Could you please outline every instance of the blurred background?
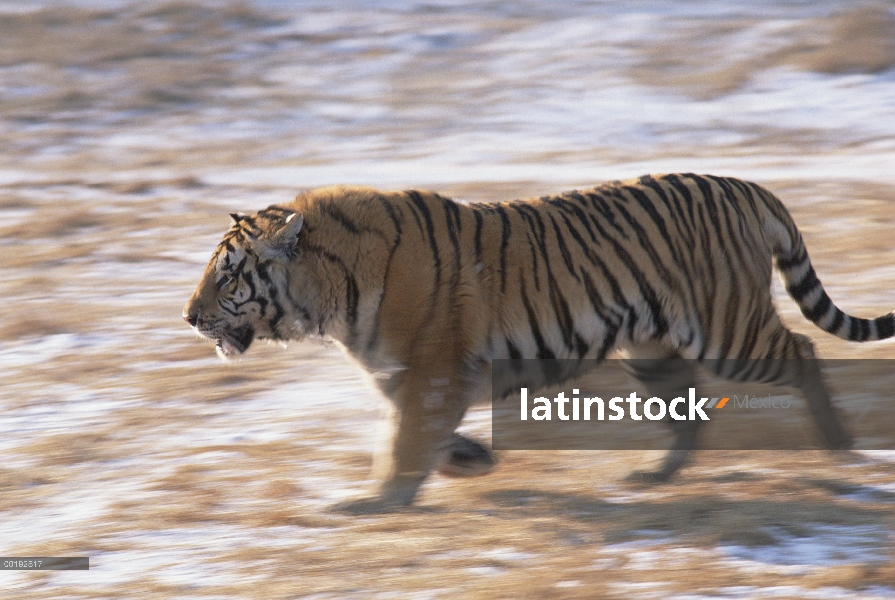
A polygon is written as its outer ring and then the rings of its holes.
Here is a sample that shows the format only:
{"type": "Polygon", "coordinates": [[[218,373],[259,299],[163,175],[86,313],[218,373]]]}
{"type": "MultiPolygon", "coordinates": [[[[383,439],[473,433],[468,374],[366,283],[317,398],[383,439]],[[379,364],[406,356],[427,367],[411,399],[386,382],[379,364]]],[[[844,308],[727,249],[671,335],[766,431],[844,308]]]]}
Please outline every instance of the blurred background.
{"type": "MultiPolygon", "coordinates": [[[[180,319],[180,312],[228,222],[227,213],[287,201],[302,189],[335,183],[432,188],[462,200],[493,200],[545,194],[653,172],[691,171],[745,177],[767,185],[789,206],[804,235],[819,275],[836,303],[853,314],[876,317],[895,308],[895,3],[845,1],[503,2],[441,1],[64,2],[0,0],[0,398],[0,555],[91,556],[91,571],[66,573],[0,572],[0,587],[20,597],[378,597],[861,598],[894,597],[895,472],[885,454],[867,454],[843,467],[825,453],[753,452],[705,455],[670,486],[642,489],[623,483],[623,476],[656,456],[632,452],[506,453],[497,473],[475,482],[432,478],[415,509],[396,515],[352,519],[327,512],[325,507],[365,487],[379,403],[356,367],[330,346],[255,347],[239,364],[223,366],[180,319]]],[[[814,338],[822,357],[893,358],[893,345],[859,346],[839,342],[809,325],[777,287],[781,311],[791,327],[814,338]]],[[[465,429],[482,439],[491,436],[488,411],[472,411],[465,429]]]]}

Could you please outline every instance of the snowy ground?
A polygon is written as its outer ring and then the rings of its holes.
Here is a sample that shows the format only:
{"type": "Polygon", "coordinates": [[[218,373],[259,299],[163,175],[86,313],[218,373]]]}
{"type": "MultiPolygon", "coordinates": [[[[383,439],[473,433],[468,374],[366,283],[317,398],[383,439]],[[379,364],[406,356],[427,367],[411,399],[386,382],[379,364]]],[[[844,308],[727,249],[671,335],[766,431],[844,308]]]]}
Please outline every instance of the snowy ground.
{"type": "MultiPolygon", "coordinates": [[[[260,346],[236,365],[222,365],[180,320],[180,312],[233,210],[250,210],[288,199],[302,188],[331,183],[433,188],[467,200],[491,200],[553,192],[651,172],[690,171],[743,176],[765,183],[784,199],[804,233],[814,264],[835,302],[856,315],[873,316],[895,309],[895,14],[890,3],[771,2],[495,3],[463,2],[263,2],[231,3],[0,2],[0,451],[0,555],[90,556],[90,572],[0,572],[0,588],[17,597],[330,598],[895,598],[895,461],[885,452],[834,458],[822,452],[706,452],[672,484],[648,489],[622,479],[657,456],[642,452],[506,452],[496,473],[473,482],[432,478],[415,508],[393,515],[349,519],[325,508],[365,486],[379,408],[362,375],[331,346],[260,346]]],[[[829,338],[808,324],[779,289],[781,311],[792,328],[813,337],[824,358],[895,358],[892,343],[860,347],[829,338]]],[[[489,414],[477,410],[465,427],[480,438],[490,436],[489,414]]]]}

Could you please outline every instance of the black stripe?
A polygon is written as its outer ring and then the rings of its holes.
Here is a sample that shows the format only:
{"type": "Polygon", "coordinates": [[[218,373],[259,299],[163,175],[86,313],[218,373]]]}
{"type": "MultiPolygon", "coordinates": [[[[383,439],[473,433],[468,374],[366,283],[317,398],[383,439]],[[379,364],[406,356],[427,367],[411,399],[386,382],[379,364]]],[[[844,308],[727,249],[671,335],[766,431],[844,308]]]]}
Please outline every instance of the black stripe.
{"type": "Polygon", "coordinates": [[[549,297],[565,343],[568,349],[573,350],[573,345],[574,325],[567,301],[561,291],[560,287],[554,279],[550,277],[549,297]]]}
{"type": "MultiPolygon", "coordinates": [[[[569,233],[578,245],[585,256],[591,263],[595,265],[597,260],[597,256],[593,251],[591,244],[588,243],[570,220],[564,213],[560,215],[565,226],[565,230],[569,233]]],[[[594,245],[598,247],[602,245],[597,236],[586,221],[582,221],[594,245]]]]}
{"type": "MultiPolygon", "coordinates": [[[[674,245],[663,218],[656,209],[655,205],[649,198],[644,191],[636,187],[626,186],[624,189],[630,193],[652,220],[669,250],[673,261],[677,264],[683,266],[681,259],[674,245]]],[[[648,180],[653,181],[649,177],[648,180]]]]}
{"type": "Polygon", "coordinates": [[[765,320],[761,314],[756,312],[752,314],[749,322],[745,324],[746,334],[736,356],[744,359],[749,357],[756,344],[761,325],[765,320]]]}
{"type": "Polygon", "coordinates": [[[612,324],[607,331],[602,344],[600,348],[594,357],[596,360],[603,360],[607,354],[614,346],[617,339],[619,328],[612,324]]]}
{"type": "Polygon", "coordinates": [[[381,196],[377,196],[379,202],[385,209],[395,228],[395,235],[389,251],[389,253],[384,270],[381,287],[383,291],[374,316],[369,339],[367,341],[367,351],[370,352],[374,350],[379,340],[379,331],[381,314],[381,310],[385,297],[389,290],[388,281],[394,256],[398,248],[401,243],[403,230],[402,225],[402,221],[395,206],[390,202],[381,196]]]}
{"type": "MultiPolygon", "coordinates": [[[[579,203],[587,207],[587,200],[577,191],[564,194],[563,198],[554,199],[551,203],[566,214],[570,214],[577,218],[577,223],[583,226],[586,230],[591,239],[595,241],[599,246],[599,240],[597,239],[589,221],[588,214],[577,204],[565,199],[570,198],[574,199],[579,203]]],[[[563,214],[564,222],[570,227],[568,219],[563,214]]]]}
{"type": "MultiPolygon", "coordinates": [[[[602,273],[603,277],[609,284],[612,289],[615,302],[622,306],[626,306],[626,299],[623,294],[618,280],[613,272],[601,258],[598,254],[594,253],[580,236],[572,225],[567,220],[566,223],[570,232],[582,248],[587,257],[593,265],[599,267],[602,273]]],[[[593,223],[595,225],[596,233],[593,238],[594,242],[599,239],[597,235],[617,246],[617,242],[607,234],[598,221],[594,218],[593,223]]]]}
{"type": "MultiPolygon", "coordinates": [[[[267,288],[267,294],[272,302],[276,305],[277,290],[268,273],[266,263],[260,262],[255,265],[254,273],[258,278],[267,288]]],[[[252,281],[252,289],[253,287],[252,297],[259,306],[261,315],[265,314],[268,304],[268,297],[258,297],[252,281]]],[[[274,316],[276,324],[282,318],[283,314],[279,314],[274,316]]],[[[271,326],[271,331],[275,330],[275,326],[271,326]]],[[[278,312],[282,313],[281,306],[278,312]]]]}
{"type": "Polygon", "coordinates": [[[533,240],[531,230],[526,234],[526,238],[531,256],[532,266],[530,270],[533,276],[533,282],[536,291],[540,291],[541,287],[540,283],[538,254],[536,247],[536,245],[533,240]]]}
{"type": "Polygon", "coordinates": [[[660,254],[652,243],[650,234],[645,230],[638,220],[631,215],[625,207],[617,202],[617,208],[619,212],[636,234],[641,247],[648,255],[650,259],[650,263],[655,267],[662,279],[669,287],[674,287],[678,280],[669,270],[663,260],[660,254]]]}
{"type": "Polygon", "coordinates": [[[743,212],[739,205],[738,196],[729,183],[729,179],[712,176],[706,176],[705,178],[715,182],[721,189],[722,193],[720,197],[715,196],[719,201],[719,207],[725,218],[724,220],[729,234],[727,247],[732,249],[737,256],[737,263],[742,264],[748,264],[749,260],[743,253],[742,241],[746,239],[751,234],[745,229],[746,220],[743,212]]]}
{"type": "Polygon", "coordinates": [[[670,186],[666,188],[657,181],[653,180],[649,187],[657,194],[668,210],[670,215],[672,225],[679,234],[684,237],[683,241],[685,245],[683,249],[678,248],[679,256],[674,260],[683,266],[689,260],[692,264],[692,250],[695,246],[695,236],[692,227],[692,221],[688,219],[679,201],[678,196],[674,189],[670,186]]]}
{"type": "Polygon", "coordinates": [[[355,222],[348,218],[338,207],[331,203],[318,203],[322,212],[334,220],[351,233],[355,235],[360,235],[362,232],[362,228],[358,226],[355,222]]]}
{"type": "MultiPolygon", "coordinates": [[[[707,301],[712,295],[711,288],[717,280],[713,261],[708,259],[712,253],[712,246],[709,240],[710,234],[701,205],[697,205],[689,187],[676,175],[670,175],[665,178],[670,184],[684,199],[687,204],[687,209],[690,216],[689,222],[693,223],[699,233],[699,241],[702,247],[702,256],[707,258],[702,261],[708,271],[707,276],[701,277],[702,284],[703,300],[707,301]]],[[[697,248],[695,241],[692,247],[694,254],[697,248]]]]}
{"type": "Polygon", "coordinates": [[[451,277],[451,285],[454,287],[459,284],[461,257],[461,253],[459,239],[460,227],[460,216],[458,207],[455,203],[438,195],[438,198],[442,201],[445,213],[445,217],[449,240],[454,249],[454,271],[451,277]]]}
{"type": "Polygon", "coordinates": [[[348,325],[352,328],[356,325],[358,313],[359,295],[359,289],[355,277],[346,268],[346,299],[347,305],[346,312],[348,325]]]}
{"type": "Polygon", "coordinates": [[[497,206],[496,209],[500,217],[502,225],[502,233],[501,242],[499,263],[501,283],[500,288],[501,295],[506,292],[506,284],[507,272],[506,265],[507,259],[506,254],[509,238],[511,232],[510,221],[505,209],[501,206],[497,206]]]}
{"type": "Polygon", "coordinates": [[[895,316],[891,315],[889,316],[882,317],[875,319],[877,329],[878,337],[881,340],[890,338],[895,336],[895,316]]]}
{"type": "MultiPolygon", "coordinates": [[[[668,323],[662,311],[658,296],[655,290],[649,282],[645,274],[637,267],[636,262],[633,258],[618,241],[608,236],[608,241],[612,244],[616,254],[621,260],[621,265],[627,269],[637,284],[641,295],[647,304],[650,310],[654,327],[654,335],[660,337],[668,333],[668,323]]],[[[633,322],[628,326],[633,334],[633,322]]]]}
{"type": "MultiPolygon", "coordinates": [[[[604,195],[619,197],[618,188],[604,186],[603,187],[589,191],[586,195],[590,201],[593,209],[602,216],[609,225],[618,232],[622,239],[628,240],[628,234],[619,224],[616,220],[616,216],[604,195]]],[[[590,215],[591,222],[595,224],[597,223],[595,215],[590,215]]]]}
{"type": "Polygon", "coordinates": [[[526,211],[526,206],[519,203],[513,203],[508,206],[517,213],[527,227],[526,238],[532,261],[532,266],[531,271],[533,275],[533,280],[536,292],[541,290],[538,269],[538,245],[546,263],[547,259],[542,238],[539,242],[534,221],[526,211]]]}
{"type": "Polygon", "coordinates": [[[824,315],[826,315],[829,309],[832,305],[832,302],[826,292],[822,292],[820,297],[814,307],[810,309],[801,308],[804,316],[816,324],[824,315]]]}
{"type": "MultiPolygon", "coordinates": [[[[722,230],[723,230],[719,213],[718,208],[715,203],[715,198],[710,185],[707,181],[692,174],[690,178],[696,183],[702,197],[703,201],[700,207],[704,209],[710,223],[711,228],[706,231],[709,235],[713,234],[717,236],[718,241],[723,242],[722,230]]],[[[710,252],[713,249],[707,248],[705,249],[710,252]]],[[[732,267],[729,263],[728,257],[728,264],[732,267]]]]}
{"type": "Polygon", "coordinates": [[[733,229],[724,203],[713,191],[711,185],[707,179],[694,175],[689,175],[697,185],[704,198],[704,205],[717,237],[720,246],[730,248],[730,244],[724,242],[728,240],[733,243],[732,249],[738,256],[738,260],[734,263],[729,253],[723,254],[730,273],[737,272],[734,264],[747,264],[742,255],[739,246],[736,242],[738,238],[737,233],[733,229]],[[723,230],[727,230],[727,237],[722,234],[723,230]]]}
{"type": "Polygon", "coordinates": [[[474,248],[475,252],[476,264],[480,263],[482,258],[482,240],[481,240],[483,220],[480,210],[473,208],[472,210],[475,222],[474,248]]]}
{"type": "Polygon", "coordinates": [[[609,320],[605,311],[606,305],[595,286],[593,281],[587,272],[582,269],[582,280],[588,299],[597,315],[607,324],[609,320]]]}
{"type": "Polygon", "coordinates": [[[723,311],[723,315],[728,324],[723,328],[720,343],[721,355],[727,357],[738,355],[738,352],[732,352],[735,335],[743,324],[736,321],[730,324],[729,320],[736,319],[739,315],[739,299],[740,295],[736,293],[730,293],[727,297],[727,302],[723,311]]]}
{"type": "Polygon", "coordinates": [[[778,270],[785,271],[802,265],[808,258],[807,253],[804,246],[799,246],[797,254],[786,258],[778,257],[776,260],[776,266],[778,270]]]}
{"type": "Polygon", "coordinates": [[[784,327],[775,327],[771,333],[770,337],[767,341],[764,355],[757,358],[777,359],[798,358],[787,355],[784,350],[780,351],[780,344],[793,337],[790,335],[783,335],[789,333],[784,327]]]}
{"type": "Polygon", "coordinates": [[[679,176],[675,175],[668,175],[663,178],[671,187],[675,191],[684,199],[687,205],[687,212],[690,218],[685,222],[696,223],[695,216],[695,212],[694,200],[689,189],[679,176]]]}
{"type": "MultiPolygon", "coordinates": [[[[543,258],[547,276],[550,301],[566,347],[570,350],[574,350],[574,325],[568,304],[557,282],[552,269],[547,241],[547,235],[546,226],[541,214],[534,206],[519,203],[511,205],[528,225],[530,230],[534,230],[536,225],[538,229],[535,233],[540,251],[543,258]]],[[[552,215],[548,215],[553,225],[559,247],[563,253],[563,257],[570,272],[576,278],[568,251],[563,241],[562,235],[552,215]]],[[[537,277],[537,269],[535,269],[535,290],[540,289],[537,277]]]]}
{"type": "Polygon", "coordinates": [[[436,195],[436,198],[441,201],[445,212],[445,216],[449,238],[456,249],[456,253],[459,261],[459,235],[462,229],[461,217],[458,205],[452,200],[436,195]]]}
{"type": "Polygon", "coordinates": [[[460,335],[462,324],[461,304],[458,300],[458,291],[460,286],[462,258],[459,237],[462,229],[460,211],[456,203],[437,194],[435,197],[442,202],[445,215],[446,226],[450,242],[454,249],[454,257],[453,266],[450,277],[448,305],[447,309],[449,316],[451,333],[456,336],[460,335]]]}
{"type": "Polygon", "coordinates": [[[429,243],[433,256],[435,275],[435,285],[436,293],[441,283],[441,260],[434,228],[434,224],[428,207],[419,192],[414,190],[408,190],[407,193],[414,205],[422,215],[424,220],[429,243]]]}
{"type": "Polygon", "coordinates": [[[224,303],[226,299],[218,299],[218,306],[225,312],[232,316],[236,317],[240,316],[240,313],[227,307],[224,303]]]}
{"type": "Polygon", "coordinates": [[[413,210],[413,207],[410,207],[410,212],[416,222],[418,228],[421,234],[425,234],[425,230],[422,222],[416,210],[413,210]]]}
{"type": "Polygon", "coordinates": [[[575,280],[580,282],[580,279],[575,270],[571,255],[567,246],[564,240],[564,237],[553,215],[548,215],[552,224],[556,236],[557,244],[564,262],[569,272],[575,280]]]}
{"type": "Polygon", "coordinates": [[[275,333],[277,327],[285,315],[285,311],[278,300],[278,290],[272,283],[268,288],[268,293],[270,297],[270,303],[274,308],[274,315],[268,319],[268,325],[271,332],[275,333]]]}
{"type": "Polygon", "coordinates": [[[629,306],[627,315],[628,319],[627,326],[628,324],[628,336],[629,340],[633,340],[634,336],[634,331],[638,320],[637,315],[634,308],[629,306]]]}
{"type": "Polygon", "coordinates": [[[357,332],[356,327],[358,314],[359,294],[359,290],[356,279],[352,271],[341,258],[330,252],[323,247],[308,245],[303,249],[307,252],[316,254],[338,266],[342,271],[346,281],[345,301],[346,321],[349,328],[348,337],[346,344],[350,349],[356,341],[357,332]]]}
{"type": "Polygon", "coordinates": [[[525,310],[527,314],[530,329],[538,350],[536,358],[541,359],[552,359],[556,358],[554,352],[548,348],[543,337],[534,311],[530,303],[526,291],[524,276],[521,281],[521,285],[520,292],[525,310]]]}
{"type": "Polygon", "coordinates": [[[255,217],[251,216],[245,216],[240,219],[239,225],[243,232],[251,237],[256,238],[261,235],[261,231],[256,224],[255,217]]]}
{"type": "Polygon", "coordinates": [[[378,196],[378,200],[383,206],[388,214],[390,219],[395,227],[397,234],[397,238],[400,239],[402,232],[401,219],[395,206],[385,198],[378,196]]]}
{"type": "MultiPolygon", "coordinates": [[[[756,196],[753,192],[754,188],[754,184],[738,179],[730,178],[726,180],[732,187],[736,187],[739,191],[738,198],[746,202],[753,216],[754,217],[760,220],[759,208],[756,196]]],[[[740,206],[740,210],[745,214],[745,208],[747,207],[740,206]]]]}
{"type": "MultiPolygon", "coordinates": [[[[744,181],[741,179],[735,179],[738,186],[743,189],[744,192],[743,197],[749,201],[749,206],[752,210],[752,214],[758,217],[759,215],[759,200],[762,196],[759,192],[759,187],[750,181],[744,181]]],[[[765,206],[767,201],[766,200],[762,200],[760,205],[765,206]]]]}
{"type": "Polygon", "coordinates": [[[268,272],[267,265],[271,263],[267,262],[258,262],[255,267],[254,273],[258,276],[260,280],[269,285],[273,283],[268,272]]]}
{"type": "Polygon", "coordinates": [[[246,254],[239,263],[234,266],[231,275],[237,277],[242,274],[242,272],[245,267],[248,258],[248,254],[246,254]]]}
{"type": "Polygon", "coordinates": [[[675,289],[684,296],[689,306],[700,306],[700,291],[702,303],[711,296],[711,292],[707,287],[710,283],[703,273],[703,267],[708,257],[700,256],[695,250],[697,246],[697,235],[694,229],[696,224],[693,218],[693,206],[689,204],[689,213],[685,211],[681,201],[682,196],[678,193],[671,181],[664,177],[661,182],[655,181],[650,187],[659,197],[669,210],[670,226],[676,234],[673,239],[676,244],[683,243],[683,247],[677,246],[678,252],[678,266],[683,272],[686,278],[686,285],[678,284],[675,289]]]}
{"type": "Polygon", "coordinates": [[[845,318],[845,313],[837,308],[835,316],[833,322],[827,330],[829,332],[834,334],[838,331],[842,324],[845,318]]]}
{"type": "MultiPolygon", "coordinates": [[[[718,282],[719,281],[715,266],[715,262],[712,258],[712,249],[718,245],[711,241],[712,232],[707,220],[704,208],[702,204],[694,206],[695,214],[698,219],[698,227],[700,231],[701,254],[704,258],[702,263],[705,267],[706,273],[700,278],[701,286],[701,304],[707,308],[706,313],[702,315],[705,335],[708,336],[703,345],[702,352],[706,350],[708,345],[714,341],[711,337],[714,327],[714,320],[716,316],[720,317],[723,315],[716,315],[715,311],[711,309],[718,282]]],[[[695,247],[693,251],[698,251],[695,247]]]]}
{"type": "Polygon", "coordinates": [[[522,354],[512,341],[511,341],[508,336],[505,340],[508,352],[511,359],[522,359],[522,354]]]}
{"type": "Polygon", "coordinates": [[[271,205],[266,208],[259,211],[258,215],[273,220],[282,220],[283,217],[294,212],[293,210],[277,205],[271,205]]]}
{"type": "Polygon", "coordinates": [[[588,343],[576,332],[575,335],[575,348],[578,358],[583,358],[588,352],[590,347],[588,343]]]}
{"type": "MultiPolygon", "coordinates": [[[[612,288],[614,300],[619,304],[626,306],[626,300],[617,279],[602,260],[593,252],[586,242],[581,236],[577,230],[565,216],[561,215],[568,231],[579,246],[592,265],[599,267],[603,274],[603,278],[612,288]]],[[[596,294],[596,290],[593,281],[585,270],[579,267],[581,271],[581,277],[584,278],[585,283],[589,282],[590,288],[596,294]]],[[[605,321],[606,315],[598,310],[598,312],[605,321]]],[[[600,300],[600,304],[606,305],[600,300]]],[[[593,232],[589,229],[593,237],[593,232]]],[[[594,236],[595,241],[598,239],[594,236]]]]}
{"type": "Polygon", "coordinates": [[[532,232],[538,240],[542,254],[546,252],[546,247],[545,240],[546,228],[541,213],[534,207],[526,203],[520,202],[514,202],[509,205],[514,211],[518,213],[523,220],[525,220],[532,232]]]}
{"type": "Polygon", "coordinates": [[[866,319],[858,319],[860,324],[861,332],[859,341],[867,341],[870,337],[870,321],[866,319]]]}
{"type": "Polygon", "coordinates": [[[791,284],[787,285],[786,290],[797,302],[801,303],[802,299],[804,298],[821,284],[817,277],[813,267],[810,267],[808,272],[804,276],[801,281],[795,284],[791,284]]]}

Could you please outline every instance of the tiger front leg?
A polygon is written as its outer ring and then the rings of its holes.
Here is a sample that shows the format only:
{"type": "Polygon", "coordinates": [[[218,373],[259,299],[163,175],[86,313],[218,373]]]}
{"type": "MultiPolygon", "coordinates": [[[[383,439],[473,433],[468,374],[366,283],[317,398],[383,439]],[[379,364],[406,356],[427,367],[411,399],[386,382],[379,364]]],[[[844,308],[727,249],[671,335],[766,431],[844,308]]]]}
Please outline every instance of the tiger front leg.
{"type": "Polygon", "coordinates": [[[653,471],[635,471],[626,478],[627,481],[636,483],[653,484],[666,482],[688,462],[691,456],[691,451],[695,448],[699,421],[689,421],[677,422],[668,420],[667,424],[671,426],[674,436],[673,446],[666,453],[659,468],[653,471]]]}
{"type": "Polygon", "coordinates": [[[468,404],[462,393],[452,387],[450,378],[411,373],[404,371],[395,390],[387,390],[392,404],[389,439],[375,455],[373,473],[378,482],[374,495],[342,503],[336,506],[337,511],[356,514],[361,513],[384,512],[410,504],[422,483],[437,466],[449,461],[458,439],[454,432],[465,414],[468,404]]]}
{"type": "MultiPolygon", "coordinates": [[[[696,375],[694,361],[683,359],[675,350],[656,344],[645,344],[629,351],[630,360],[625,363],[627,369],[646,389],[648,396],[667,398],[686,397],[690,387],[694,385],[696,375]]],[[[667,481],[687,463],[692,451],[696,446],[700,421],[675,421],[668,415],[664,422],[671,427],[674,437],[673,446],[667,451],[657,471],[635,471],[627,477],[627,481],[639,483],[662,483],[667,481]]]]}

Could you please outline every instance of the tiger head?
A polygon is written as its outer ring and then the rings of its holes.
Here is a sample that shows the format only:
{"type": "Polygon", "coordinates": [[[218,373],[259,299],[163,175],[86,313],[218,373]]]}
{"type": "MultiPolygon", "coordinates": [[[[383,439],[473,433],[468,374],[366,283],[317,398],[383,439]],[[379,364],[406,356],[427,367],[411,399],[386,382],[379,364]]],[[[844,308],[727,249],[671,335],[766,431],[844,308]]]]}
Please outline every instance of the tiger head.
{"type": "Polygon", "coordinates": [[[217,353],[223,360],[237,356],[246,351],[254,339],[290,340],[297,339],[320,326],[312,307],[318,294],[313,283],[313,273],[302,279],[299,238],[304,221],[302,215],[285,208],[273,206],[252,215],[230,214],[234,222],[215,251],[198,286],[183,309],[183,319],[201,335],[215,341],[217,353]]]}

